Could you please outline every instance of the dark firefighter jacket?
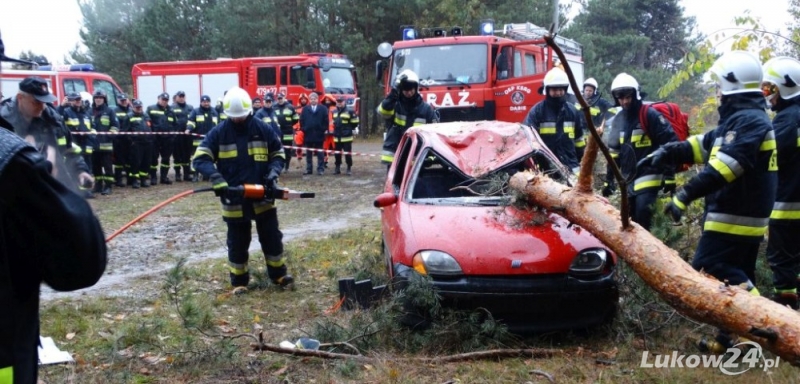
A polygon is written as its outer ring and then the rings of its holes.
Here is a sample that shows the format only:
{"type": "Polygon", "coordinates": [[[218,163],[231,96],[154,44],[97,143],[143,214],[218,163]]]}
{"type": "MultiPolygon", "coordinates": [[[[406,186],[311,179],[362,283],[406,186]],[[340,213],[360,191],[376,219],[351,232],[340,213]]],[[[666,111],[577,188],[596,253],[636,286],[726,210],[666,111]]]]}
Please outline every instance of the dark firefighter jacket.
{"type": "Polygon", "coordinates": [[[88,167],[81,155],[81,149],[73,143],[72,136],[63,123],[63,119],[53,107],[47,106],[41,116],[32,120],[29,125],[21,116],[18,111],[15,97],[4,101],[0,106],[0,127],[13,131],[20,137],[32,136],[36,142],[37,149],[41,152],[45,152],[50,148],[55,148],[60,155],[57,159],[55,166],[57,170],[57,179],[71,188],[77,189],[77,176],[83,172],[89,173],[88,167]]]}
{"type": "Polygon", "coordinates": [[[36,383],[38,366],[37,351],[39,331],[39,297],[41,281],[58,291],[68,291],[88,287],[96,283],[104,271],[107,260],[106,247],[102,228],[87,202],[81,197],[50,176],[50,164],[30,146],[8,130],[0,129],[0,245],[0,307],[4,309],[0,313],[0,384],[36,383]]]}
{"type": "MultiPolygon", "coordinates": [[[[219,172],[231,188],[245,184],[264,184],[264,179],[273,169],[279,173],[283,170],[285,157],[283,147],[279,138],[272,128],[262,121],[249,116],[243,123],[237,125],[228,118],[210,131],[198,148],[193,158],[193,168],[205,176],[219,172]]],[[[230,221],[252,220],[255,216],[274,208],[273,200],[256,201],[246,200],[240,198],[229,198],[221,197],[223,220],[230,221]]]]}
{"type": "MultiPolygon", "coordinates": [[[[215,109],[211,107],[207,108],[199,107],[193,110],[188,117],[187,128],[192,134],[205,135],[213,129],[219,123],[219,118],[215,109]]],[[[193,146],[199,146],[202,141],[202,138],[197,136],[193,136],[193,146]]]]}
{"type": "Polygon", "coordinates": [[[583,123],[584,119],[580,117],[573,104],[546,96],[545,100],[535,105],[528,114],[523,122],[524,125],[532,126],[539,134],[545,144],[564,165],[576,172],[579,165],[578,153],[585,147],[583,123]]]}
{"type": "Polygon", "coordinates": [[[437,123],[438,119],[434,110],[428,103],[424,102],[420,94],[418,93],[411,99],[407,99],[401,95],[396,102],[388,98],[384,99],[378,107],[378,112],[390,123],[383,145],[381,157],[381,161],[385,163],[391,163],[400,141],[405,132],[411,127],[426,124],[437,123]]]}
{"type": "Polygon", "coordinates": [[[291,104],[284,102],[282,105],[278,104],[273,107],[282,135],[282,139],[284,143],[291,142],[294,136],[294,126],[299,120],[299,116],[295,109],[291,104]]]}
{"type": "Polygon", "coordinates": [[[777,145],[778,184],[775,202],[771,216],[771,224],[791,224],[795,226],[800,226],[800,97],[795,97],[779,110],[773,120],[773,124],[777,145]]]}
{"type": "Polygon", "coordinates": [[[300,125],[301,129],[304,134],[304,143],[307,145],[311,143],[322,143],[325,139],[325,134],[329,126],[329,108],[321,104],[316,104],[316,110],[315,112],[310,104],[303,108],[300,117],[300,125]]]}
{"type": "Polygon", "coordinates": [[[723,95],[723,102],[719,108],[720,120],[717,128],[702,135],[691,136],[686,142],[682,142],[676,150],[675,163],[706,164],[701,172],[688,181],[683,188],[690,201],[705,196],[705,217],[703,225],[704,233],[735,241],[760,242],[766,232],[775,197],[777,180],[777,165],[776,142],[773,129],[765,110],[765,99],[760,93],[723,95]]]}
{"type": "Polygon", "coordinates": [[[255,118],[264,122],[274,131],[275,131],[279,138],[283,137],[282,136],[281,130],[278,124],[278,120],[276,116],[275,111],[270,107],[261,107],[254,115],[255,118]]]}
{"type": "MultiPolygon", "coordinates": [[[[151,123],[151,128],[154,133],[168,132],[172,132],[176,131],[176,123],[175,114],[169,106],[162,108],[158,103],[147,107],[146,112],[150,119],[151,123]]],[[[169,137],[173,135],[156,135],[160,137],[169,137]]]]}
{"type": "MultiPolygon", "coordinates": [[[[596,128],[600,127],[604,120],[608,120],[614,113],[612,109],[613,105],[608,101],[602,98],[600,93],[595,93],[595,95],[586,101],[590,108],[590,114],[592,117],[592,122],[596,128]]],[[[574,105],[581,115],[583,115],[582,108],[578,102],[574,105]]]]}
{"type": "Polygon", "coordinates": [[[151,131],[149,116],[143,112],[140,115],[133,111],[129,116],[126,126],[127,132],[140,133],[146,133],[142,134],[131,135],[131,143],[138,144],[142,144],[151,143],[153,139],[153,135],[149,134],[151,131]]]}
{"type": "Polygon", "coordinates": [[[170,106],[175,116],[175,127],[176,131],[183,132],[187,129],[188,117],[194,109],[192,105],[185,103],[182,104],[178,103],[174,103],[170,106]]]}
{"type": "MultiPolygon", "coordinates": [[[[639,100],[634,100],[628,110],[620,110],[614,118],[609,132],[608,141],[609,150],[624,176],[628,181],[628,189],[631,194],[636,194],[661,189],[665,180],[674,180],[674,171],[663,167],[654,167],[647,165],[636,168],[637,162],[646,157],[661,146],[679,139],[668,121],[657,111],[651,108],[647,108],[647,133],[643,130],[638,116],[643,103],[639,100]]],[[[607,172],[607,183],[614,186],[614,181],[612,172],[607,172]]]]}
{"type": "MultiPolygon", "coordinates": [[[[119,125],[119,132],[129,132],[130,126],[128,122],[129,117],[133,113],[131,104],[129,103],[127,107],[123,107],[119,105],[114,109],[115,114],[119,125]]],[[[116,145],[123,145],[132,141],[131,135],[117,135],[113,138],[116,145]]]]}
{"type": "Polygon", "coordinates": [[[106,103],[99,107],[92,107],[91,112],[94,130],[99,133],[96,140],[98,144],[96,149],[100,151],[107,152],[113,152],[112,135],[101,133],[117,133],[119,130],[119,124],[116,115],[116,113],[110,109],[106,103]]]}
{"type": "Polygon", "coordinates": [[[77,108],[70,106],[62,110],[62,116],[66,127],[72,133],[80,132],[73,136],[73,140],[81,147],[86,149],[86,153],[91,154],[93,151],[96,144],[95,135],[89,135],[84,133],[92,133],[96,132],[93,127],[90,112],[85,111],[82,107],[77,108]]]}
{"type": "Polygon", "coordinates": [[[353,111],[346,107],[340,108],[337,107],[333,112],[334,133],[334,139],[336,143],[353,142],[353,132],[360,122],[358,115],[353,111]]]}

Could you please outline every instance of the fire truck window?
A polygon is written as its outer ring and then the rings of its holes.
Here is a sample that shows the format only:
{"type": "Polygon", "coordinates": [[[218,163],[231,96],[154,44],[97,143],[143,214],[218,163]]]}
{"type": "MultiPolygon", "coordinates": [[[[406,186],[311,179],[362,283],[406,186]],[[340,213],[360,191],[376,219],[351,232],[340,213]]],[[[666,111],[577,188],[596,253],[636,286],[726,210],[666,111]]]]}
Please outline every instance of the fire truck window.
{"type": "Polygon", "coordinates": [[[106,94],[107,98],[107,103],[110,108],[116,108],[117,104],[116,103],[116,96],[115,87],[109,82],[105,80],[93,80],[93,87],[94,91],[101,90],[106,94]]]}
{"type": "Polygon", "coordinates": [[[290,78],[289,85],[296,85],[305,86],[307,82],[307,74],[306,67],[298,66],[290,68],[290,78]]]}
{"type": "Polygon", "coordinates": [[[500,52],[497,57],[496,65],[497,75],[497,79],[501,80],[509,78],[510,61],[509,61],[511,54],[511,47],[504,47],[500,52]]]}
{"type": "Polygon", "coordinates": [[[524,72],[525,70],[525,75],[531,75],[536,73],[537,71],[535,57],[534,55],[529,53],[525,53],[524,56],[525,67],[524,72]]]}
{"type": "Polygon", "coordinates": [[[515,50],[514,54],[513,75],[513,77],[521,77],[522,75],[522,56],[521,52],[515,50]]]}
{"type": "Polygon", "coordinates": [[[87,89],[85,81],[80,79],[65,79],[63,83],[65,94],[73,93],[87,92],[87,89]]]}
{"type": "Polygon", "coordinates": [[[275,67],[268,67],[264,68],[257,68],[257,86],[272,86],[277,85],[276,78],[277,80],[277,72],[275,67]]]}
{"type": "Polygon", "coordinates": [[[287,67],[281,67],[280,70],[280,83],[283,87],[284,86],[287,84],[287,67]]]}

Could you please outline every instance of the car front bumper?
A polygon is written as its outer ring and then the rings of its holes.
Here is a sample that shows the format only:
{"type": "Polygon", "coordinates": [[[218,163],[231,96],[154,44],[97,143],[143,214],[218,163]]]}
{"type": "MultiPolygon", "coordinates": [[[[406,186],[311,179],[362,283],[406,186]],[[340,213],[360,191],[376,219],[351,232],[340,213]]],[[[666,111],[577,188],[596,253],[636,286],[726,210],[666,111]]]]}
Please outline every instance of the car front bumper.
{"type": "MultiPolygon", "coordinates": [[[[543,332],[557,330],[586,328],[609,321],[616,312],[619,294],[614,271],[606,275],[584,280],[564,274],[555,275],[519,276],[463,276],[452,278],[432,277],[434,287],[443,300],[443,305],[460,309],[470,309],[483,308],[488,310],[496,320],[503,322],[513,331],[522,332],[543,332]]],[[[417,272],[405,265],[394,264],[395,281],[407,280],[417,272]]]]}

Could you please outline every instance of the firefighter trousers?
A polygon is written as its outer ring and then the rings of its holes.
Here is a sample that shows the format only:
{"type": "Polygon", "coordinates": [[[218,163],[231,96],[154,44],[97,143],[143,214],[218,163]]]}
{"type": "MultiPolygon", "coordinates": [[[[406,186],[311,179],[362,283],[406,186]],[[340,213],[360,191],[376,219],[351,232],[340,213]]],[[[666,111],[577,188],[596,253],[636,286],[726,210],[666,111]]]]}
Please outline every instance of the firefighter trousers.
{"type": "Polygon", "coordinates": [[[731,286],[749,282],[755,285],[755,268],[759,246],[758,242],[736,241],[728,240],[714,234],[704,231],[698,243],[691,266],[696,270],[702,270],[721,281],[727,281],[731,286]]]}
{"type": "MultiPolygon", "coordinates": [[[[348,167],[351,167],[353,163],[351,154],[352,150],[352,141],[348,142],[334,143],[334,147],[335,151],[342,151],[346,152],[345,156],[345,161],[348,167]]],[[[340,166],[342,163],[342,153],[334,153],[335,163],[336,166],[340,166]]]]}
{"type": "Polygon", "coordinates": [[[652,223],[654,205],[658,195],[659,188],[651,188],[634,194],[629,194],[629,206],[631,210],[631,219],[644,228],[649,231],[652,223]]]}
{"type": "Polygon", "coordinates": [[[796,224],[783,225],[771,222],[769,228],[769,233],[767,249],[767,259],[773,274],[773,285],[776,291],[782,291],[796,289],[798,278],[798,273],[800,273],[800,243],[797,238],[800,233],[800,225],[796,224]]]}
{"type": "MultiPolygon", "coordinates": [[[[258,237],[267,265],[267,274],[270,279],[275,280],[286,275],[287,269],[284,262],[283,253],[282,233],[279,228],[279,224],[277,216],[277,209],[271,209],[261,214],[256,216],[255,220],[258,237]]],[[[249,270],[247,266],[249,258],[249,248],[251,241],[251,233],[252,223],[249,219],[239,221],[227,221],[227,237],[228,257],[230,268],[232,286],[246,286],[249,279],[249,270]]]]}

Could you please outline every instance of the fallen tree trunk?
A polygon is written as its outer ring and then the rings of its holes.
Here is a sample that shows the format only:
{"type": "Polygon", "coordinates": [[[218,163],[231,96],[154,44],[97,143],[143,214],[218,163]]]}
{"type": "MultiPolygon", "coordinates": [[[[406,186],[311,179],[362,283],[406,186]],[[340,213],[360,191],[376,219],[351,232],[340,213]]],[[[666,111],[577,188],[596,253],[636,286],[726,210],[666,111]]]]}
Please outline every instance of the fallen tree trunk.
{"type": "MultiPolygon", "coordinates": [[[[726,329],[755,341],[793,365],[800,366],[800,315],[795,311],[775,303],[763,297],[752,296],[743,288],[726,284],[695,270],[678,256],[676,251],[668,247],[640,226],[632,222],[628,229],[623,229],[619,219],[621,213],[604,199],[594,194],[585,180],[574,189],[559,183],[542,174],[529,172],[515,174],[510,181],[511,188],[522,193],[535,205],[547,209],[555,206],[561,215],[589,231],[627,262],[638,275],[670,305],[683,314],[698,321],[726,329]]],[[[587,165],[594,164],[597,143],[590,137],[588,147],[595,147],[593,151],[587,148],[588,159],[583,160],[582,176],[592,171],[587,165]]]]}

